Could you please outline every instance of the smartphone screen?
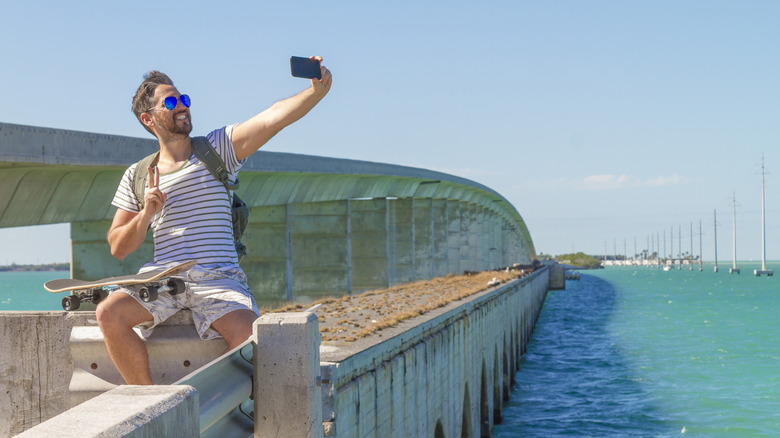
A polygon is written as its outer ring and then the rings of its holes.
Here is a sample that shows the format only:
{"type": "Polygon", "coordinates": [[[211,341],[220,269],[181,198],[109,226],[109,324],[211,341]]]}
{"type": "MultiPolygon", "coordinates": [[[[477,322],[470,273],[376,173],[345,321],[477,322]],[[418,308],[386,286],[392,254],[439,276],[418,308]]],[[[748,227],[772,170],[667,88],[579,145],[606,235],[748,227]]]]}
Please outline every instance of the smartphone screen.
{"type": "Polygon", "coordinates": [[[291,72],[292,76],[296,77],[314,79],[321,79],[320,61],[308,58],[292,56],[290,59],[291,72]]]}

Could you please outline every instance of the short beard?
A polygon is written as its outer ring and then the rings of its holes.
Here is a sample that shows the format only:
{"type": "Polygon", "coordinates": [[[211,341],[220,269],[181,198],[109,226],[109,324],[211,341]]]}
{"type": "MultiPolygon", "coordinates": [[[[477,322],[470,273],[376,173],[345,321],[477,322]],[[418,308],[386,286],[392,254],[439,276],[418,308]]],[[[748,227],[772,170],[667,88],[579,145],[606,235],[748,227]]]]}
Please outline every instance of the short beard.
{"type": "Polygon", "coordinates": [[[185,126],[181,127],[177,124],[174,118],[176,116],[172,115],[170,117],[166,118],[160,120],[160,124],[169,135],[175,136],[179,135],[188,136],[192,130],[192,126],[191,122],[185,126]]]}
{"type": "Polygon", "coordinates": [[[178,125],[174,124],[172,128],[174,128],[168,131],[172,134],[178,134],[188,136],[192,130],[192,126],[193,125],[189,124],[185,127],[179,127],[178,125]]]}

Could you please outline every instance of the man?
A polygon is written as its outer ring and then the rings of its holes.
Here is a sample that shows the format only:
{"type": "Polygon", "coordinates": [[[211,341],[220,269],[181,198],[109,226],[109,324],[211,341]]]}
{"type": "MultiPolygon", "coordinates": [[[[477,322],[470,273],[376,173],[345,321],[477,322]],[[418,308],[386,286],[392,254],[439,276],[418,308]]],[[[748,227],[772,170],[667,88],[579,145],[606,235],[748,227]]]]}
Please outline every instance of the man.
{"type": "MultiPolygon", "coordinates": [[[[156,326],[181,309],[191,308],[196,328],[203,340],[223,336],[231,350],[251,336],[253,323],[259,313],[238,262],[233,241],[230,201],[224,185],[215,179],[193,154],[191,142],[190,98],[180,94],[166,74],[153,71],[146,74],[133,99],[133,111],[141,124],[159,140],[159,157],[154,167],[137,170],[133,164],[125,173],[112,203],[117,209],[107,237],[113,255],[121,260],[142,245],[148,228],[154,230],[154,262],[145,265],[142,271],[189,260],[197,260],[199,264],[185,275],[187,291],[177,295],[161,294],[157,300],[146,304],[140,299],[136,289],[126,288],[116,290],[97,306],[97,317],[109,354],[127,384],[153,384],[150,374],[146,347],[142,339],[134,332],[133,327],[140,326],[145,337],[156,326]],[[141,208],[132,186],[135,171],[148,172],[148,185],[141,208]]],[[[282,129],[304,116],[328,93],[332,82],[331,73],[322,65],[320,79],[312,79],[310,87],[293,97],[280,101],[245,122],[212,131],[207,138],[222,159],[233,182],[244,161],[282,129]]]]}

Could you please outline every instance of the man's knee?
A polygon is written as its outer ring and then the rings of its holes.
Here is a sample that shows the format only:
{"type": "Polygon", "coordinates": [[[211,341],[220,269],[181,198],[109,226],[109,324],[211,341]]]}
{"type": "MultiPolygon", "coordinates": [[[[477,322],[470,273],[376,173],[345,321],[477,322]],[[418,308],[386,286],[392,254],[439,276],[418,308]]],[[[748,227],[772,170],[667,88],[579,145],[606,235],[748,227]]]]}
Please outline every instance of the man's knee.
{"type": "Polygon", "coordinates": [[[152,315],[139,303],[132,296],[122,293],[115,293],[110,295],[99,303],[96,309],[96,318],[99,326],[103,332],[110,328],[124,328],[133,327],[145,321],[152,320],[152,315]]]}
{"type": "Polygon", "coordinates": [[[233,348],[241,344],[252,335],[253,323],[258,317],[253,311],[246,309],[231,312],[214,322],[212,326],[225,340],[228,344],[229,348],[233,348]]]}

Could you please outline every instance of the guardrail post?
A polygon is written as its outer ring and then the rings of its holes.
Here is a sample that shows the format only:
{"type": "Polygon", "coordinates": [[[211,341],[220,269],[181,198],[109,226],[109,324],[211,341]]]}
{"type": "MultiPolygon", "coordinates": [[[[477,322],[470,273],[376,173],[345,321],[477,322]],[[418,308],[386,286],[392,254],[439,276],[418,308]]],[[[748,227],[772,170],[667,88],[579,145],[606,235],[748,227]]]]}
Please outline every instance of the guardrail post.
{"type": "Polygon", "coordinates": [[[298,312],[294,313],[266,313],[255,322],[254,329],[255,346],[254,357],[254,386],[255,436],[272,437],[307,437],[318,438],[323,436],[320,378],[320,359],[319,355],[320,339],[317,315],[310,312],[298,312]]]}

